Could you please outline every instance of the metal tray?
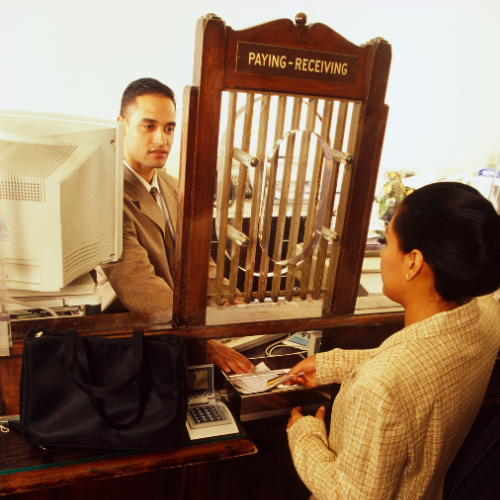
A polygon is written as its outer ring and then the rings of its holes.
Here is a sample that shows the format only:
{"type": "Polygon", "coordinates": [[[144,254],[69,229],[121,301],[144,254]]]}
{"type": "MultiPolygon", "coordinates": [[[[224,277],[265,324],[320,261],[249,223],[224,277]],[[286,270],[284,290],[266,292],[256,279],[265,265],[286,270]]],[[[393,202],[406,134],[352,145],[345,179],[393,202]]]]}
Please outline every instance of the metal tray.
{"type": "MultiPolygon", "coordinates": [[[[329,404],[332,392],[332,385],[309,389],[298,386],[293,386],[289,388],[275,388],[267,392],[247,395],[239,393],[225,374],[217,370],[215,383],[218,394],[240,421],[248,421],[290,414],[291,410],[297,406],[301,406],[304,412],[314,412],[321,406],[325,406],[329,404]]],[[[263,361],[272,370],[289,369],[303,359],[299,354],[283,355],[249,359],[256,365],[263,361]]]]}

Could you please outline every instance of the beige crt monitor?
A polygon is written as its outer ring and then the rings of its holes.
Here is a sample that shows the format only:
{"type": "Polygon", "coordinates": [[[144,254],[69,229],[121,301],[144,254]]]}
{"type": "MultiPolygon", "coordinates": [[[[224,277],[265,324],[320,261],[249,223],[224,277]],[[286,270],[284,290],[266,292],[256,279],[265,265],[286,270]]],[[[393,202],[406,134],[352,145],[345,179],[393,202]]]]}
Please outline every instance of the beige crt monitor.
{"type": "Polygon", "coordinates": [[[56,292],[101,263],[120,258],[122,251],[123,177],[123,143],[122,124],[117,122],[31,112],[0,111],[0,235],[3,245],[8,289],[42,292],[56,292]]]}

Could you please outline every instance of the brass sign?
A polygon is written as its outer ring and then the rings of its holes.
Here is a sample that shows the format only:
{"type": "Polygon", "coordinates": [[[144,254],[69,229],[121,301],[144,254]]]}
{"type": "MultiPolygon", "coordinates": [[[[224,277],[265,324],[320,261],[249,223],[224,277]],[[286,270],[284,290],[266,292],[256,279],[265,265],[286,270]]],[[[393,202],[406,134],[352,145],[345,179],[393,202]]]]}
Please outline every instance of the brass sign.
{"type": "Polygon", "coordinates": [[[358,61],[357,56],[301,49],[288,48],[277,46],[244,42],[238,42],[236,71],[241,73],[317,80],[349,84],[354,84],[358,61]]]}

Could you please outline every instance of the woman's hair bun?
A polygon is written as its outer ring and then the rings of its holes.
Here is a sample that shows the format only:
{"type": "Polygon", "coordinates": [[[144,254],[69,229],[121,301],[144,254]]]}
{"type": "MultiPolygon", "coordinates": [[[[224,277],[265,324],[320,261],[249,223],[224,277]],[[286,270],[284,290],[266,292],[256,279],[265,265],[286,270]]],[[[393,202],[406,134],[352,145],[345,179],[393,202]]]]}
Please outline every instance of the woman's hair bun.
{"type": "Polygon", "coordinates": [[[414,249],[420,250],[434,274],[436,290],[445,301],[455,301],[469,297],[485,295],[500,288],[500,216],[496,212],[492,204],[475,189],[464,184],[452,182],[442,182],[428,185],[417,190],[404,199],[396,213],[393,225],[398,238],[400,250],[405,254],[414,249]]]}

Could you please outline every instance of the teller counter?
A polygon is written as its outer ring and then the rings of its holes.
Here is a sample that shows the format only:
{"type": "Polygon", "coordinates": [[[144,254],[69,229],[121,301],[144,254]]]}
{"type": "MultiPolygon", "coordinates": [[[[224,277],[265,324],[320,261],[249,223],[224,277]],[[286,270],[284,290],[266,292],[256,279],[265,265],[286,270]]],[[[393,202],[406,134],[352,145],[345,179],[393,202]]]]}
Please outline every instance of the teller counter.
{"type": "Polygon", "coordinates": [[[0,439],[0,495],[7,495],[11,500],[59,499],[144,498],[213,499],[218,462],[256,453],[257,449],[240,428],[240,434],[195,443],[187,442],[177,449],[146,452],[123,452],[56,447],[44,448],[27,444],[9,423],[3,423],[10,432],[2,432],[0,439]]]}
{"type": "MultiPolygon", "coordinates": [[[[147,498],[186,499],[241,499],[306,500],[311,495],[295,471],[289,451],[286,430],[288,414],[240,424],[240,434],[209,441],[202,441],[173,450],[132,453],[112,453],[56,448],[46,450],[26,444],[16,433],[1,434],[0,495],[13,500],[66,500],[116,498],[121,500],[147,498]]],[[[142,328],[146,334],[175,333],[185,337],[190,364],[200,364],[203,360],[205,339],[299,331],[309,329],[324,330],[325,343],[346,347],[357,345],[361,341],[367,347],[375,346],[401,327],[403,320],[401,313],[374,315],[351,315],[342,317],[281,321],[254,322],[188,327],[173,327],[168,314],[146,315],[124,313],[71,318],[57,318],[34,322],[24,321],[12,323],[12,343],[9,356],[0,356],[0,391],[1,413],[3,416],[19,414],[19,386],[24,335],[34,326],[63,331],[67,328],[76,328],[80,334],[116,337],[131,334],[131,326],[142,328]]]]}
{"type": "MultiPolygon", "coordinates": [[[[267,418],[240,423],[240,434],[186,445],[174,450],[131,453],[108,453],[56,448],[45,450],[26,444],[16,433],[1,434],[0,495],[13,500],[58,500],[143,499],[166,499],[261,500],[307,500],[310,494],[295,471],[289,451],[286,430],[288,415],[275,415],[267,418]]],[[[48,319],[36,325],[61,331],[71,327],[83,335],[121,336],[130,334],[132,326],[144,329],[145,334],[176,333],[185,338],[191,364],[200,364],[203,360],[204,339],[263,334],[287,333],[313,329],[323,331],[322,351],[338,347],[346,349],[374,348],[403,326],[404,317],[402,312],[384,312],[299,320],[254,322],[187,327],[173,327],[167,315],[116,314],[64,319],[48,319]]],[[[1,415],[19,414],[19,385],[23,339],[34,323],[27,322],[12,323],[13,344],[9,356],[0,357],[0,389],[1,415]]],[[[500,409],[500,367],[497,363],[479,416],[464,445],[464,451],[475,441],[486,424],[500,409]]],[[[455,470],[463,458],[459,453],[455,470]]]]}

